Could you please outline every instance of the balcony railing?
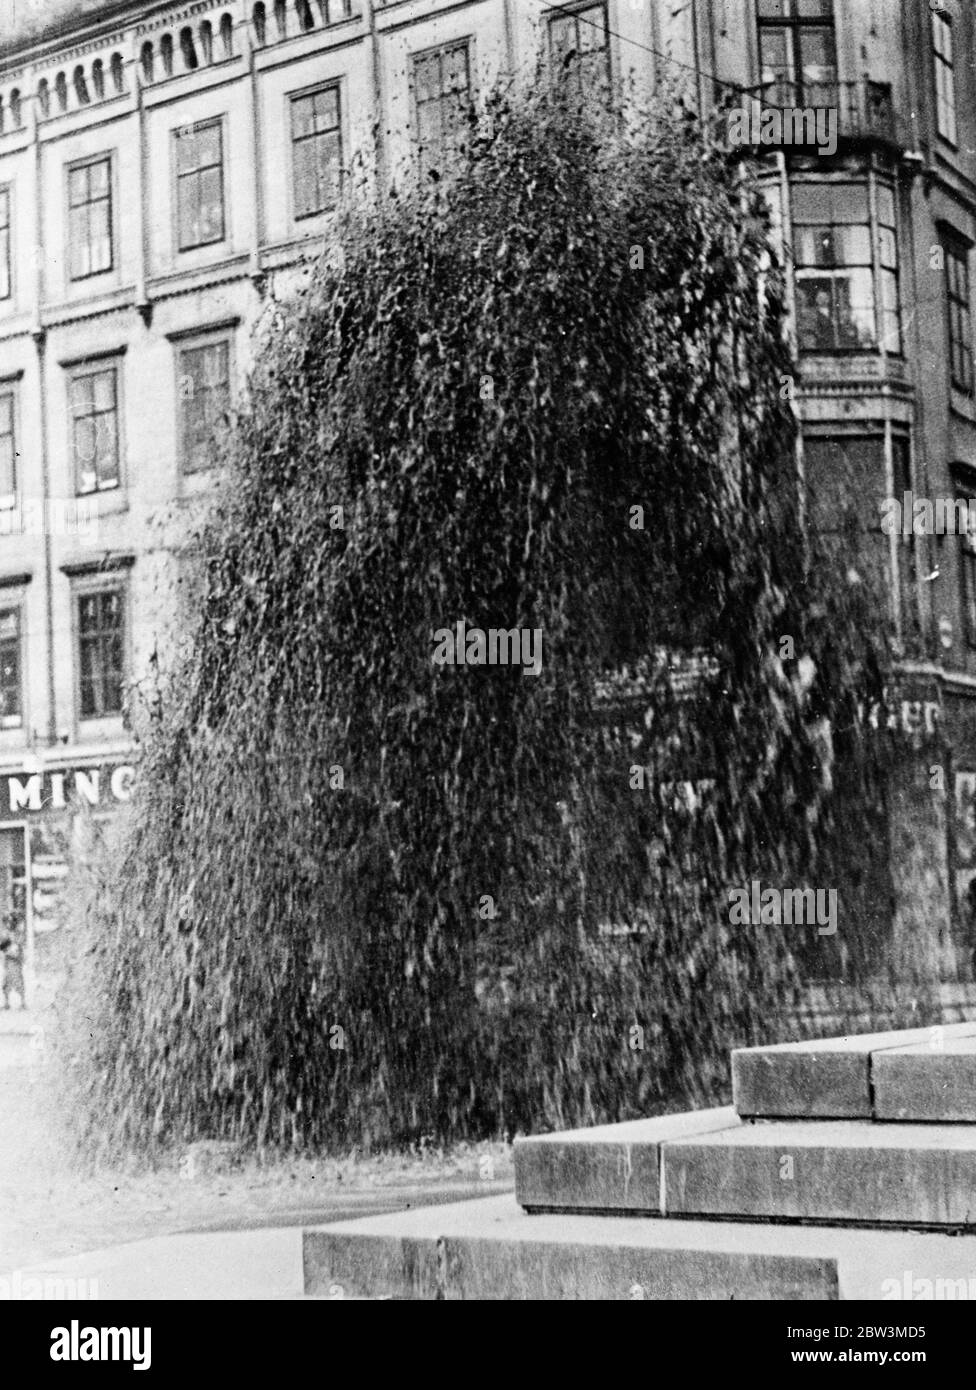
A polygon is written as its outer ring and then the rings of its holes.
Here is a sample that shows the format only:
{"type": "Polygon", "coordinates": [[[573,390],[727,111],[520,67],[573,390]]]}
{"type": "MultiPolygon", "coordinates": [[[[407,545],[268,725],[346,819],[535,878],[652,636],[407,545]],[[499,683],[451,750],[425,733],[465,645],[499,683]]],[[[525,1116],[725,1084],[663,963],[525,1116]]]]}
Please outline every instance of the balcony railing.
{"type": "MultiPolygon", "coordinates": [[[[761,107],[782,110],[835,110],[838,140],[852,142],[876,142],[899,149],[912,148],[910,123],[896,109],[890,84],[869,79],[848,82],[828,81],[799,83],[781,79],[764,87],[759,94],[761,107]]],[[[792,125],[792,130],[802,136],[807,126],[797,122],[792,125]]],[[[789,143],[803,143],[794,139],[789,143]]]]}

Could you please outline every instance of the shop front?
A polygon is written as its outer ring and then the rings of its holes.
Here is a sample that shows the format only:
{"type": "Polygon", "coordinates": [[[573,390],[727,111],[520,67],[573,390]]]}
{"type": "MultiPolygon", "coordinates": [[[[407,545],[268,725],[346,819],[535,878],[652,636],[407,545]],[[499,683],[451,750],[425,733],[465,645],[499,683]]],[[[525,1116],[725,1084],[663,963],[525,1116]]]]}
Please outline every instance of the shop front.
{"type": "Polygon", "coordinates": [[[43,1007],[55,991],[65,963],[65,935],[79,906],[70,884],[69,869],[80,848],[96,839],[105,822],[131,799],[135,773],[132,761],[80,761],[66,764],[42,763],[39,758],[33,766],[0,773],[0,1009],[43,1007]]]}

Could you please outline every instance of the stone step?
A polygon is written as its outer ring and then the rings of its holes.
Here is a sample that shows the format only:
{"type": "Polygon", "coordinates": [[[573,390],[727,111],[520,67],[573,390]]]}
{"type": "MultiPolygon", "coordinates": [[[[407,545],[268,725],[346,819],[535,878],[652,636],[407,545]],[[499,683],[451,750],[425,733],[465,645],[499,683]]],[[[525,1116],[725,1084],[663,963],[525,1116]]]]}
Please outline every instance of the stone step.
{"type": "MultiPolygon", "coordinates": [[[[976,1022],[945,1026],[843,1037],[736,1050],[732,1054],[733,1105],[740,1117],[824,1119],[863,1118],[949,1120],[972,1118],[967,1113],[949,1113],[950,1105],[958,1107],[958,1084],[941,1112],[936,1101],[938,1091],[924,1078],[930,1068],[932,1078],[947,1079],[941,1060],[949,1046],[968,1038],[976,1038],[976,1022]],[[920,1090],[929,1091],[913,1102],[906,1089],[906,1080],[895,1083],[894,1074],[886,1072],[900,1100],[902,1114],[876,1112],[873,1077],[889,1051],[913,1048],[915,1060],[902,1065],[901,1078],[913,1077],[920,1090]]],[[[958,1069],[951,1074],[958,1079],[963,1073],[958,1069]]]]}
{"type": "Polygon", "coordinates": [[[511,1195],[357,1220],[305,1230],[303,1242],[305,1293],[322,1297],[475,1300],[645,1299],[650,1300],[870,1300],[910,1298],[976,1298],[976,1236],[693,1220],[648,1220],[631,1216],[525,1215],[511,1195]]]}
{"type": "Polygon", "coordinates": [[[944,1046],[934,1048],[928,1043],[891,1049],[871,1055],[874,1118],[881,1120],[976,1123],[976,1035],[945,1039],[944,1046]]]}
{"type": "Polygon", "coordinates": [[[873,1223],[912,1227],[976,1228],[976,1125],[878,1123],[871,1121],[758,1121],[718,1132],[678,1139],[661,1145],[661,1213],[672,1216],[759,1218],[798,1221],[873,1223]]]}
{"type": "Polygon", "coordinates": [[[516,1199],[525,1209],[661,1213],[660,1145],[667,1140],[738,1128],[743,1123],[733,1109],[729,1107],[516,1139],[514,1149],[516,1199]]]}

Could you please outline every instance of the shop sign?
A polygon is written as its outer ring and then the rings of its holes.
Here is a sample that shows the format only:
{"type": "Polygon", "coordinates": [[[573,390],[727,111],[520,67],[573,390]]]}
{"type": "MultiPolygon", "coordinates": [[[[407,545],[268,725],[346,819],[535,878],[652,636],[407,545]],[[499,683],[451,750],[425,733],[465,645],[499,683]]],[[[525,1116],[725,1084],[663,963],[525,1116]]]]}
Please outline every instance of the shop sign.
{"type": "Polygon", "coordinates": [[[127,802],[131,799],[135,770],[129,763],[113,766],[49,769],[38,772],[7,774],[5,791],[1,791],[3,812],[13,816],[21,816],[27,813],[41,813],[81,807],[107,808],[127,802]]]}

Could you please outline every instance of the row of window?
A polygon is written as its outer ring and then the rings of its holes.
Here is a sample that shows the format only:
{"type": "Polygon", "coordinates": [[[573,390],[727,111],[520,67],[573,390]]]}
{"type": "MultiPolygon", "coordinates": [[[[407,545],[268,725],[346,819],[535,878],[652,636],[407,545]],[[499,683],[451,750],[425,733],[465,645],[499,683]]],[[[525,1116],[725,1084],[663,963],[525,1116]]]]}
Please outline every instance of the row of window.
{"type": "MultiPolygon", "coordinates": [[[[118,488],[122,485],[121,432],[121,359],[102,359],[69,368],[68,382],[69,441],[76,494],[80,496],[118,488]]],[[[212,462],[214,441],[230,420],[232,349],[230,336],[218,335],[178,349],[176,355],[181,469],[187,474],[202,471],[212,462]]],[[[18,383],[0,380],[0,508],[15,507],[18,494],[18,383]]]]}
{"type": "MultiPolygon", "coordinates": [[[[466,137],[473,95],[470,39],[465,39],[412,56],[410,82],[419,168],[425,176],[450,164],[466,137]]],[[[343,166],[340,84],[332,83],[293,95],[290,104],[293,214],[295,221],[333,211],[339,197],[343,166]]],[[[185,252],[224,241],[226,235],[224,122],[219,116],[173,131],[178,251],[185,252]]],[[[67,166],[69,276],[74,282],[111,271],[115,265],[113,154],[104,153],[67,166]]],[[[550,20],[551,55],[561,64],[571,57],[570,70],[581,86],[605,85],[608,79],[608,33],[603,2],[550,20]]],[[[0,300],[11,297],[11,188],[0,185],[0,300]]]]}
{"type": "MultiPolygon", "coordinates": [[[[123,713],[126,678],[126,589],[124,583],[100,585],[79,590],[73,594],[76,653],[76,693],[78,717],[84,721],[118,717],[123,713]]],[[[25,661],[22,610],[20,605],[0,605],[0,730],[20,729],[24,722],[24,681],[25,661]]]]}
{"type": "MultiPolygon", "coordinates": [[[[181,252],[224,241],[226,233],[225,202],[225,157],[222,118],[216,118],[174,131],[177,246],[181,252]]],[[[334,209],[338,197],[342,163],[339,86],[333,85],[293,97],[291,104],[293,159],[294,215],[298,220],[334,209]]],[[[68,275],[73,282],[112,271],[116,263],[114,154],[104,152],[67,166],[68,244],[68,275]]],[[[0,301],[12,295],[11,187],[0,185],[0,301]]]]}

